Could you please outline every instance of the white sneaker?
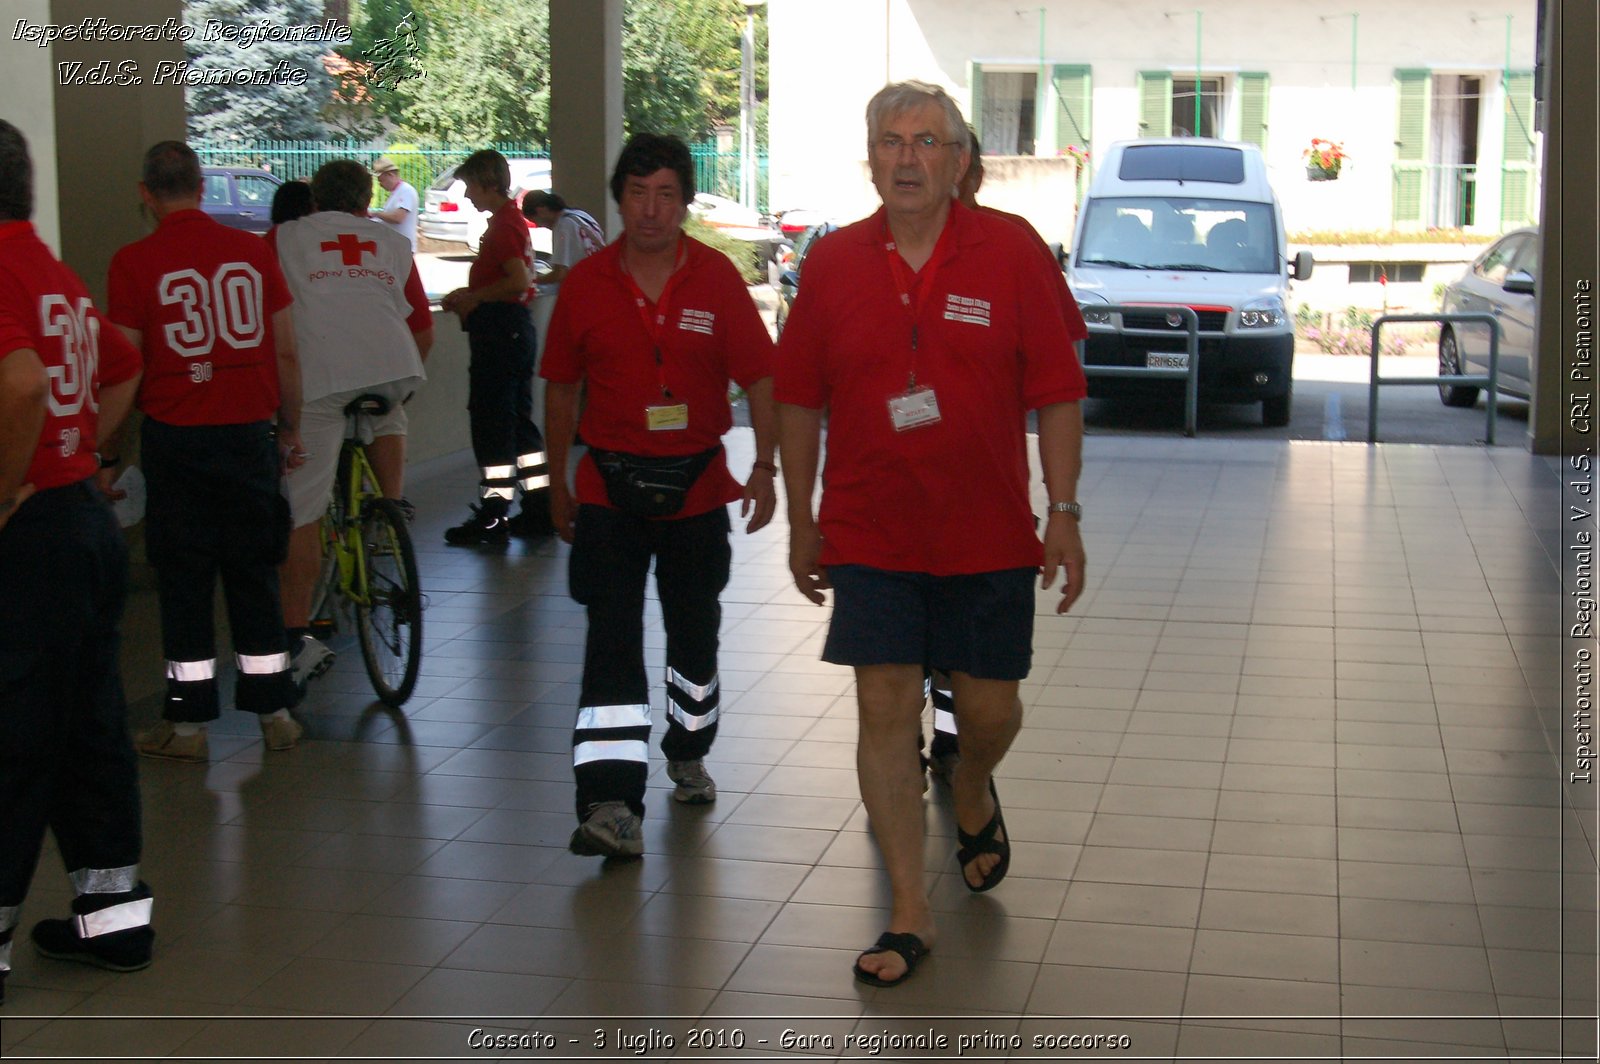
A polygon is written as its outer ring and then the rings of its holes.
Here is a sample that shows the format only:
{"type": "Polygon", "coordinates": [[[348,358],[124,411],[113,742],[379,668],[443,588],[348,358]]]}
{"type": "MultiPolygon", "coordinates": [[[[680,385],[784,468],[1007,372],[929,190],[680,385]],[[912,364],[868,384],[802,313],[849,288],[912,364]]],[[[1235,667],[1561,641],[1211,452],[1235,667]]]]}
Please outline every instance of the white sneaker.
{"type": "Polygon", "coordinates": [[[333,665],[336,659],[335,653],[319,640],[310,635],[304,635],[291,658],[291,668],[292,680],[297,688],[302,690],[309,681],[325,674],[333,665]]]}

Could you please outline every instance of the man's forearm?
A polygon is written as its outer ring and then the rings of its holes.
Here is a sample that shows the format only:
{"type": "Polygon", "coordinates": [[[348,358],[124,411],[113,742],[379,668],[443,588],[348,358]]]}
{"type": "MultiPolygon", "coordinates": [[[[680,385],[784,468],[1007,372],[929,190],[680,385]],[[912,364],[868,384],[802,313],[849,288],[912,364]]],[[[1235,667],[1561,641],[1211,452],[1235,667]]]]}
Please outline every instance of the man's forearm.
{"type": "Polygon", "coordinates": [[[809,525],[814,522],[812,502],[819,464],[822,410],[777,403],[778,440],[790,527],[809,525]]]}
{"type": "Polygon", "coordinates": [[[578,385],[574,382],[552,382],[547,382],[545,398],[546,446],[547,463],[553,479],[559,479],[563,486],[567,486],[567,465],[572,443],[576,435],[578,385]]]}
{"type": "Polygon", "coordinates": [[[1074,401],[1054,404],[1040,408],[1038,412],[1040,462],[1048,498],[1052,502],[1077,501],[1077,490],[1082,458],[1083,421],[1081,403],[1074,401]]]}
{"type": "Polygon", "coordinates": [[[49,384],[42,362],[34,350],[15,350],[0,360],[0,518],[8,516],[14,496],[24,480],[36,454],[45,417],[49,384]]]}
{"type": "Polygon", "coordinates": [[[99,398],[99,419],[97,429],[97,446],[102,454],[112,456],[120,454],[120,449],[116,446],[126,419],[135,399],[141,377],[137,375],[129,380],[101,388],[99,398]]]}
{"type": "Polygon", "coordinates": [[[280,396],[278,423],[281,428],[288,431],[298,431],[300,415],[302,388],[293,323],[289,312],[286,308],[273,315],[273,324],[280,396]]]}
{"type": "Polygon", "coordinates": [[[777,445],[777,415],[772,396],[772,377],[765,377],[751,385],[746,391],[751,424],[755,436],[756,452],[756,461],[773,462],[777,445]]]}

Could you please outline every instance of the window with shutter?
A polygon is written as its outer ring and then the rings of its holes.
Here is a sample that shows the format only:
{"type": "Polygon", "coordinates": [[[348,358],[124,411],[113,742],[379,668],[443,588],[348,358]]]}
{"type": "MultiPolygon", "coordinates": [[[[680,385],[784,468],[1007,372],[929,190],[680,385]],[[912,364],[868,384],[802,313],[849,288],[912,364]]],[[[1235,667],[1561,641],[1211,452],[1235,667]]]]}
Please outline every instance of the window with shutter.
{"type": "Polygon", "coordinates": [[[1423,221],[1427,118],[1431,75],[1428,70],[1397,70],[1395,76],[1398,108],[1395,144],[1396,148],[1392,194],[1392,219],[1395,226],[1421,225],[1423,221]]]}
{"type": "Polygon", "coordinates": [[[1091,140],[1091,87],[1089,67],[1076,65],[1054,65],[1052,74],[1057,100],[1056,144],[1058,151],[1072,146],[1088,150],[1091,140]]]}
{"type": "Polygon", "coordinates": [[[1246,72],[1239,75],[1240,91],[1240,125],[1239,140],[1257,145],[1264,150],[1266,146],[1268,91],[1268,74],[1246,72]]]}
{"type": "Polygon", "coordinates": [[[1168,71],[1148,71],[1139,73],[1138,80],[1140,107],[1139,137],[1165,137],[1171,135],[1172,85],[1172,74],[1168,71]]]}
{"type": "Polygon", "coordinates": [[[1533,77],[1531,72],[1510,72],[1504,87],[1504,104],[1505,108],[1501,206],[1501,228],[1507,229],[1531,223],[1533,219],[1534,160],[1533,123],[1533,77]]]}

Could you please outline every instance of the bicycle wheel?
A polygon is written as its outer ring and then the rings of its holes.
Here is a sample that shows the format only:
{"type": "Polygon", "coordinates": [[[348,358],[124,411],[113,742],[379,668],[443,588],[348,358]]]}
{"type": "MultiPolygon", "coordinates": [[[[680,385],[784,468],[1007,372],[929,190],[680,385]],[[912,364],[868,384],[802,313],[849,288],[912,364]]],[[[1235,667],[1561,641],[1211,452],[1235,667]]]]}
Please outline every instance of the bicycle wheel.
{"type": "Polygon", "coordinates": [[[367,585],[363,594],[355,595],[358,637],[369,678],[381,702],[396,707],[402,705],[414,691],[420,669],[422,640],[422,602],[415,555],[402,512],[393,501],[378,499],[364,506],[360,543],[367,585]]]}

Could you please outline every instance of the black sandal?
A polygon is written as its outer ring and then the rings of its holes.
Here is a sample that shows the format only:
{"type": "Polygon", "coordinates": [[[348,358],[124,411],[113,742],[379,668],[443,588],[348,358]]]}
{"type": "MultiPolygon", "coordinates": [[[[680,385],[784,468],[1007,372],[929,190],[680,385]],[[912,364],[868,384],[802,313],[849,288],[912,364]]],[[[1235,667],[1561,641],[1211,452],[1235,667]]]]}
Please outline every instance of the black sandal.
{"type": "Polygon", "coordinates": [[[1000,883],[1008,872],[1011,853],[1009,831],[1000,841],[995,838],[1005,827],[994,779],[991,775],[989,789],[995,804],[994,812],[987,824],[975,835],[970,835],[957,827],[957,834],[960,845],[957,856],[962,881],[969,891],[976,893],[989,891],[1000,883]],[[966,866],[985,853],[997,854],[1001,859],[983,878],[979,885],[974,886],[966,875],[966,866]]]}
{"type": "Polygon", "coordinates": [[[877,987],[893,987],[903,982],[913,974],[921,960],[930,950],[915,933],[898,933],[885,931],[878,939],[874,947],[862,953],[853,967],[856,980],[877,987]],[[859,962],[861,958],[874,954],[887,952],[896,953],[906,962],[907,968],[898,978],[887,980],[862,968],[859,962]]]}

